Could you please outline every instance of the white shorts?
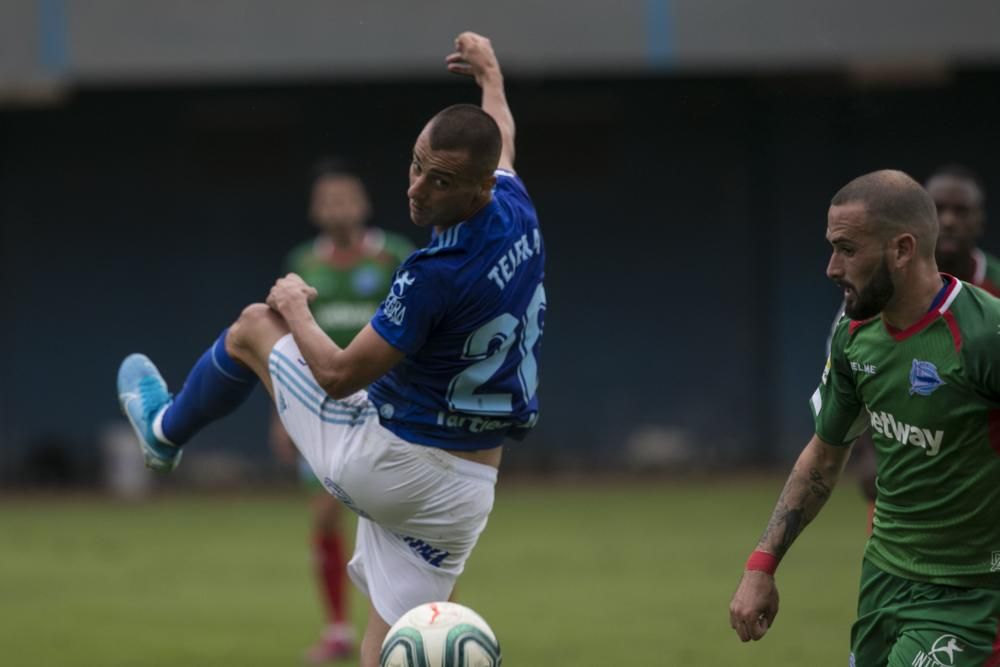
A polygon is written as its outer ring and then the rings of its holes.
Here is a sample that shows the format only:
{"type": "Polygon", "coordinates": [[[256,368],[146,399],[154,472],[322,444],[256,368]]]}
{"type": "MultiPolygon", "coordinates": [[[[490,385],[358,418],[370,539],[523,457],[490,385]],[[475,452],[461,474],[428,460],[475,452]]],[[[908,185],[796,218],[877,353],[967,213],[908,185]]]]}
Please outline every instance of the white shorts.
{"type": "Polygon", "coordinates": [[[493,503],[497,469],[457,457],[439,449],[408,443],[380,425],[376,410],[363,390],[340,401],[330,398],[310,374],[290,333],[277,342],[270,355],[269,366],[278,414],[285,429],[326,489],[360,516],[355,551],[347,570],[353,582],[366,594],[383,620],[391,625],[407,611],[420,604],[447,599],[487,521],[493,503]]]}

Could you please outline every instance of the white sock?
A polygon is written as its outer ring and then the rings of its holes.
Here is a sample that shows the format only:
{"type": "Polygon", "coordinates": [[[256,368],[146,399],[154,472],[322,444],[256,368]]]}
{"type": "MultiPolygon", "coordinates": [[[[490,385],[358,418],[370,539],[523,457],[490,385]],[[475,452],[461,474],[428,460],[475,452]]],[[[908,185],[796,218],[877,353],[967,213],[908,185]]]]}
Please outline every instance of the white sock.
{"type": "Polygon", "coordinates": [[[157,414],[154,419],[152,425],[152,429],[155,437],[162,443],[177,447],[176,445],[169,440],[164,434],[162,430],[162,420],[168,406],[163,407],[157,414]]]}

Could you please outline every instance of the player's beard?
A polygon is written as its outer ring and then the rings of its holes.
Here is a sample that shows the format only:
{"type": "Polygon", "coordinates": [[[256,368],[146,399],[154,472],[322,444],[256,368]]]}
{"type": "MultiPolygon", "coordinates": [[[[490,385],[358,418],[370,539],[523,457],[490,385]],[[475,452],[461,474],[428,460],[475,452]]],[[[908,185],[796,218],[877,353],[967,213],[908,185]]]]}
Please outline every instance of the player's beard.
{"type": "Polygon", "coordinates": [[[887,258],[883,253],[881,263],[867,284],[859,291],[855,291],[854,299],[847,298],[845,302],[845,312],[852,320],[866,320],[879,314],[889,302],[894,295],[895,290],[887,258]]]}

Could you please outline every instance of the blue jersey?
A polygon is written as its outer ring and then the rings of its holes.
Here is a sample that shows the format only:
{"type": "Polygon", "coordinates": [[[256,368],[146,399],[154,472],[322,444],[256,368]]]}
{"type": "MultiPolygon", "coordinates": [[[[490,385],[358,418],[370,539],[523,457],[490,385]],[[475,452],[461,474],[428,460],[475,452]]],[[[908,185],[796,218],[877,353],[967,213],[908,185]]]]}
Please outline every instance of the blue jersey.
{"type": "Polygon", "coordinates": [[[535,423],[538,411],[538,362],[546,303],[543,285],[545,252],[535,210],[522,181],[512,173],[499,170],[492,200],[474,216],[434,236],[426,247],[416,251],[398,268],[389,293],[370,323],[386,341],[406,354],[403,361],[369,387],[369,397],[378,410],[382,425],[406,441],[447,449],[475,450],[499,446],[505,437],[522,438],[535,423]]]}

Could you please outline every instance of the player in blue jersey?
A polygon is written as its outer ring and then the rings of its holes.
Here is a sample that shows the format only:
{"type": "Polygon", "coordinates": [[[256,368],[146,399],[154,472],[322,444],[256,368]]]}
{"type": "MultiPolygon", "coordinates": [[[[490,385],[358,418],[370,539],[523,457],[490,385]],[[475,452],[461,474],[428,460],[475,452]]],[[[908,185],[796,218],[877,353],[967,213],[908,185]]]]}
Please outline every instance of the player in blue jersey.
{"type": "Polygon", "coordinates": [[[386,630],[408,609],[425,602],[447,599],[489,516],[504,437],[523,438],[537,418],[538,361],[545,308],[543,281],[545,251],[534,208],[521,180],[514,173],[514,121],[506,101],[501,71],[488,38],[463,32],[446,60],[449,71],[473,77],[482,90],[482,106],[456,105],[437,113],[422,130],[414,144],[408,192],[412,222],[432,229],[432,241],[401,264],[388,295],[369,324],[342,350],[320,329],[307,306],[317,292],[294,273],[276,281],[264,304],[251,304],[195,364],[179,394],[172,398],[155,366],[143,355],[129,355],[118,370],[119,401],[137,433],[148,467],[169,471],[179,463],[183,445],[202,427],[237,408],[259,380],[271,394],[284,427],[327,490],[360,515],[357,542],[348,574],[372,602],[361,651],[361,667],[376,667],[386,630]]]}

